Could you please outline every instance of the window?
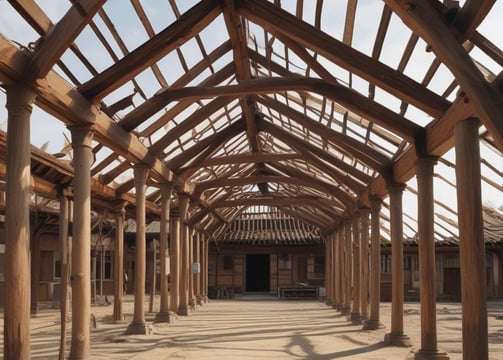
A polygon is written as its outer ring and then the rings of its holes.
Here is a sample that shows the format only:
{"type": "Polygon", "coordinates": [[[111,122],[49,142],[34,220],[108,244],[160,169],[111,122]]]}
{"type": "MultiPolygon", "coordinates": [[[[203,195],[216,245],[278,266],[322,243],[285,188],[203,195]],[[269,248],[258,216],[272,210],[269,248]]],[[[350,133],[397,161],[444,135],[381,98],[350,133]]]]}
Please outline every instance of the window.
{"type": "MultiPolygon", "coordinates": [[[[103,278],[107,280],[111,280],[112,278],[112,256],[111,251],[105,251],[104,262],[104,274],[103,278]]],[[[96,279],[100,279],[101,277],[101,265],[102,261],[100,252],[98,255],[96,259],[96,279]]]]}
{"type": "Polygon", "coordinates": [[[223,258],[223,270],[228,270],[232,271],[233,269],[233,256],[228,255],[224,255],[223,258]]]}
{"type": "Polygon", "coordinates": [[[314,273],[325,273],[325,256],[315,256],[314,259],[314,273]]]}
{"type": "Polygon", "coordinates": [[[55,252],[54,255],[54,278],[56,279],[60,279],[62,274],[61,261],[60,254],[55,252]]]}
{"type": "Polygon", "coordinates": [[[286,270],[291,269],[291,262],[289,254],[282,254],[278,255],[278,268],[281,270],[286,270]]]}
{"type": "Polygon", "coordinates": [[[0,282],[6,281],[5,280],[4,270],[5,252],[5,246],[4,244],[0,244],[0,282]]]}
{"type": "Polygon", "coordinates": [[[389,254],[384,254],[386,255],[381,255],[381,273],[391,273],[392,270],[391,265],[391,255],[389,254]]]}

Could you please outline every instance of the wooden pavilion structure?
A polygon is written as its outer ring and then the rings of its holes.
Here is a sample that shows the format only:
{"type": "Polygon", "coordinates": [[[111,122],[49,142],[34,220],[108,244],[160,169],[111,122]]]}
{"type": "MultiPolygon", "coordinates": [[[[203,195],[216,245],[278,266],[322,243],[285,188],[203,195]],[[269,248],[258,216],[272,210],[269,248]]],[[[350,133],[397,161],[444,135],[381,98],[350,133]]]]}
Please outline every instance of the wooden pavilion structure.
{"type": "MultiPolygon", "coordinates": [[[[500,162],[503,149],[503,101],[501,75],[503,52],[482,29],[485,18],[502,16],[493,0],[442,1],[379,1],[379,12],[363,18],[369,2],[234,0],[169,1],[163,2],[103,0],[60,1],[56,9],[46,2],[8,0],[0,3],[0,12],[8,15],[15,26],[0,24],[0,84],[5,93],[8,120],[1,172],[5,186],[5,293],[4,358],[30,359],[30,201],[33,193],[59,203],[59,232],[62,256],[62,279],[71,278],[73,311],[70,359],[89,359],[91,212],[104,212],[115,218],[115,274],[122,273],[124,215],[136,219],[134,319],[125,331],[134,334],[150,332],[143,313],[145,281],[146,223],[153,219],[160,221],[160,252],[165,255],[170,234],[170,293],[167,287],[167,256],[161,256],[161,309],[157,320],[168,321],[170,308],[185,316],[195,299],[206,295],[208,241],[217,241],[235,219],[253,205],[263,205],[318,228],[325,242],[327,303],[357,322],[365,318],[364,329],[379,328],[378,274],[381,207],[385,198],[392,252],[392,321],[386,341],[399,347],[411,344],[403,326],[403,245],[404,221],[402,196],[408,180],[417,179],[417,223],[422,331],[417,359],[445,359],[449,356],[437,349],[435,307],[435,247],[440,221],[434,209],[434,167],[441,157],[453,148],[458,217],[463,311],[463,355],[465,359],[488,359],[485,255],[480,184],[489,183],[501,194],[501,166],[481,159],[480,148],[488,148],[500,162]],[[71,137],[65,151],[52,155],[31,147],[29,135],[56,122],[65,126],[71,137]],[[201,271],[195,277],[191,272],[191,263],[199,262],[201,271]],[[30,119],[35,108],[44,111],[44,117],[30,119]],[[489,169],[491,176],[481,174],[482,165],[489,169]]],[[[122,276],[115,279],[114,318],[121,319],[122,276]]],[[[60,129],[52,135],[62,137],[60,129]]]]}

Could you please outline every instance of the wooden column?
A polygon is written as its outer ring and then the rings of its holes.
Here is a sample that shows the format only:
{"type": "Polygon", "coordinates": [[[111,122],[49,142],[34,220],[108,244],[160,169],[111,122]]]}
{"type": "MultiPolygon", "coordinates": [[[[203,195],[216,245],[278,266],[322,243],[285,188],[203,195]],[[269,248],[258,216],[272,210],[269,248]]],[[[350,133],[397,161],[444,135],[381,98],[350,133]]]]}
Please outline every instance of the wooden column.
{"type": "Polygon", "coordinates": [[[388,185],[388,189],[390,197],[390,220],[391,232],[392,254],[392,301],[391,324],[391,332],[385,335],[385,342],[396,346],[407,347],[411,346],[410,340],[408,336],[404,334],[403,323],[404,288],[403,273],[403,229],[402,194],[405,187],[404,184],[393,183],[388,185]]]}
{"type": "Polygon", "coordinates": [[[325,265],[326,263],[325,270],[325,287],[326,297],[325,301],[327,305],[331,306],[333,304],[332,291],[332,272],[333,274],[332,268],[333,264],[332,255],[332,235],[327,235],[325,239],[325,260],[326,258],[325,265]]]}
{"type": "Polygon", "coordinates": [[[201,288],[201,240],[200,242],[201,235],[199,231],[196,231],[195,234],[195,262],[199,264],[199,272],[198,272],[194,274],[195,292],[196,302],[198,305],[202,305],[201,288]]]}
{"type": "Polygon", "coordinates": [[[156,322],[170,323],[169,308],[168,276],[170,270],[168,267],[169,250],[168,249],[168,239],[170,215],[170,201],[173,184],[164,183],[160,184],[161,196],[161,208],[160,231],[160,278],[160,311],[156,314],[155,321],[156,322]]]}
{"type": "Polygon", "coordinates": [[[352,256],[352,248],[351,244],[352,240],[351,235],[351,220],[346,220],[344,224],[344,264],[343,268],[344,284],[344,300],[342,312],[342,315],[349,315],[351,312],[351,290],[352,256]]]}
{"type": "Polygon", "coordinates": [[[343,260],[342,256],[343,252],[343,230],[340,226],[336,231],[334,235],[335,235],[335,292],[335,302],[333,306],[336,310],[341,311],[343,307],[343,279],[342,275],[343,269],[343,260]]]}
{"type": "Polygon", "coordinates": [[[172,209],[170,216],[170,306],[170,310],[174,312],[178,312],[180,292],[180,222],[179,209],[172,209]]]}
{"type": "Polygon", "coordinates": [[[361,302],[360,295],[360,284],[361,280],[360,267],[360,214],[355,212],[353,219],[353,226],[352,233],[353,237],[351,245],[353,250],[352,279],[353,296],[352,303],[352,309],[350,319],[353,324],[360,324],[362,320],[361,318],[360,307],[361,302]]]}
{"type": "Polygon", "coordinates": [[[436,287],[435,264],[434,218],[434,202],[433,179],[433,171],[437,158],[431,157],[426,157],[417,159],[415,166],[417,179],[418,193],[418,250],[419,262],[421,331],[421,347],[419,351],[415,353],[415,359],[449,359],[446,353],[439,352],[437,348],[436,315],[436,287]]]}
{"type": "Polygon", "coordinates": [[[194,228],[187,225],[188,231],[189,255],[189,261],[188,259],[189,269],[188,275],[189,283],[189,308],[195,311],[195,306],[196,302],[195,297],[195,278],[192,267],[194,262],[194,233],[195,233],[194,228]]]}
{"type": "Polygon", "coordinates": [[[368,320],[364,322],[363,330],[374,330],[384,327],[380,322],[380,290],[381,268],[380,234],[380,212],[382,201],[382,199],[376,196],[372,196],[369,198],[371,218],[371,237],[370,282],[370,315],[368,320]]]}
{"type": "Polygon", "coordinates": [[[59,212],[59,240],[60,250],[61,272],[60,295],[60,336],[59,359],[64,360],[66,352],[66,342],[67,324],[69,311],[68,307],[69,295],[69,279],[70,269],[69,265],[70,249],[69,227],[70,215],[70,203],[68,196],[60,185],[58,188],[58,194],[60,207],[59,212]]]}
{"type": "Polygon", "coordinates": [[[208,242],[204,234],[202,234],[201,239],[201,251],[202,255],[201,259],[201,291],[203,302],[204,303],[206,303],[208,299],[207,295],[208,283],[208,242]]]}
{"type": "Polygon", "coordinates": [[[74,211],[71,282],[72,280],[72,337],[70,359],[88,359],[90,355],[90,318],[91,296],[90,280],[91,246],[91,194],[90,190],[91,168],[93,161],[92,145],[93,133],[90,126],[71,127],[72,145],[74,153],[73,163],[74,171],[74,211]]]}
{"type": "Polygon", "coordinates": [[[362,320],[368,319],[368,310],[369,288],[369,208],[361,208],[360,211],[361,228],[360,245],[361,278],[361,289],[360,293],[361,301],[361,316],[362,320]]]}
{"type": "Polygon", "coordinates": [[[180,221],[181,222],[180,229],[180,250],[181,255],[180,260],[180,291],[178,311],[178,315],[186,316],[188,315],[189,297],[190,256],[189,255],[190,246],[189,233],[189,229],[185,222],[187,218],[187,214],[189,203],[189,195],[184,193],[179,193],[179,199],[180,221]]]}
{"type": "Polygon", "coordinates": [[[4,309],[4,359],[30,359],[30,229],[30,178],[31,174],[30,165],[30,117],[35,96],[31,90],[21,87],[14,86],[7,88],[8,128],[7,137],[7,151],[6,160],[7,172],[5,217],[5,288],[4,309]]]}
{"type": "Polygon", "coordinates": [[[115,224],[115,240],[114,263],[114,297],[113,320],[116,322],[120,322],[124,320],[123,307],[123,296],[125,287],[124,280],[125,267],[124,266],[124,233],[125,211],[125,203],[123,201],[114,208],[115,224]]]}
{"type": "Polygon", "coordinates": [[[488,337],[486,276],[485,253],[481,198],[481,185],[480,154],[478,132],[479,123],[477,119],[467,119],[457,124],[455,128],[456,174],[458,211],[458,220],[460,243],[460,261],[461,279],[463,360],[483,360],[488,359],[488,337]]]}
{"type": "Polygon", "coordinates": [[[143,164],[139,164],[134,166],[134,180],[136,196],[136,236],[135,267],[134,310],[133,319],[126,331],[127,335],[140,334],[148,334],[152,331],[145,321],[145,313],[144,308],[145,294],[146,272],[146,201],[145,197],[146,193],[146,181],[148,176],[149,168],[143,164]]]}

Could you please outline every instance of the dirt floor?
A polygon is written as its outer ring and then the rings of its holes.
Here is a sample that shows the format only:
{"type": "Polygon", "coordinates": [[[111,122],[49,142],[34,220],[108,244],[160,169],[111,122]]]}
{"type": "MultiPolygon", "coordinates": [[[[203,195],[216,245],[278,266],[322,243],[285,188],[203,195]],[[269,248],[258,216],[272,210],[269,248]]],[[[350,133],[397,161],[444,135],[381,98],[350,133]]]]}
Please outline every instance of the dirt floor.
{"type": "MultiPolygon", "coordinates": [[[[124,331],[132,318],[133,306],[133,297],[128,295],[125,302],[126,321],[118,324],[110,322],[113,305],[99,305],[91,307],[98,326],[92,330],[91,349],[91,359],[193,359],[217,360],[236,359],[376,359],[388,360],[413,358],[420,345],[419,303],[406,303],[404,309],[405,333],[411,338],[412,348],[402,348],[387,346],[382,342],[390,324],[390,303],[382,303],[381,319],[386,328],[372,331],[363,331],[359,325],[353,325],[337,312],[320,301],[279,300],[267,295],[248,295],[232,300],[212,300],[195,310],[187,317],[173,317],[172,324],[154,324],[152,335],[124,335],[124,331]]],[[[42,309],[37,317],[31,319],[32,335],[32,359],[56,359],[59,343],[59,309],[42,309]]],[[[448,353],[452,360],[461,359],[461,304],[437,303],[437,309],[439,349],[448,353]]],[[[489,302],[489,341],[490,359],[503,359],[503,302],[489,302]]],[[[156,313],[146,313],[146,321],[152,322],[156,313]]],[[[69,322],[67,337],[71,336],[71,322],[69,322]]],[[[159,297],[154,308],[158,309],[159,297]]],[[[0,346],[3,355],[3,340],[0,346]]]]}

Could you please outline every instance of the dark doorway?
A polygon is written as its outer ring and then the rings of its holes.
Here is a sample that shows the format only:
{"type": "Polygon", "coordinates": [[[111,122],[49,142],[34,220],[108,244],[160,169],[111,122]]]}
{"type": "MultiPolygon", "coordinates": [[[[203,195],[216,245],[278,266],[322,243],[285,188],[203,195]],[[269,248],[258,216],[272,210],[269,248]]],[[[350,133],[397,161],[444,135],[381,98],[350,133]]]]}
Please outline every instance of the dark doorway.
{"type": "Polygon", "coordinates": [[[248,254],[246,257],[246,291],[251,292],[268,292],[270,289],[270,259],[268,254],[248,254]]]}

